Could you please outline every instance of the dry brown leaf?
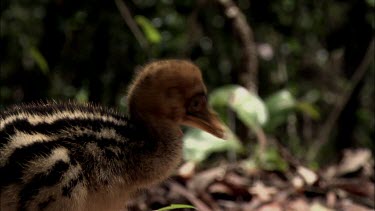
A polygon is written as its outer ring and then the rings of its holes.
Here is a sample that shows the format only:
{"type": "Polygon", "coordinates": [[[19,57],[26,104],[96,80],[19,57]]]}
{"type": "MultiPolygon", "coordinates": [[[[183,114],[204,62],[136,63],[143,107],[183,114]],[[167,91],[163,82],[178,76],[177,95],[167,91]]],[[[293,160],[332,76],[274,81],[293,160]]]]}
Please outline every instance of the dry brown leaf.
{"type": "Polygon", "coordinates": [[[258,181],[249,189],[249,192],[253,194],[254,195],[258,196],[261,201],[265,202],[271,200],[273,195],[277,193],[278,191],[277,189],[273,187],[269,187],[265,186],[262,182],[258,181]]]}
{"type": "Polygon", "coordinates": [[[296,190],[301,191],[303,188],[305,183],[304,182],[304,181],[301,176],[294,176],[291,181],[291,182],[293,186],[296,190]]]}
{"type": "Polygon", "coordinates": [[[346,211],[373,211],[373,209],[370,209],[366,207],[353,203],[351,200],[345,199],[341,201],[339,208],[339,210],[346,211]]]}
{"type": "Polygon", "coordinates": [[[185,163],[178,169],[178,176],[179,176],[185,179],[188,179],[194,176],[195,172],[196,164],[194,162],[190,161],[185,163]]]}
{"type": "Polygon", "coordinates": [[[266,204],[262,206],[257,210],[259,211],[283,211],[283,209],[281,205],[281,204],[274,202],[272,203],[266,204]]]}
{"type": "Polygon", "coordinates": [[[224,177],[226,170],[225,168],[221,167],[216,167],[218,168],[213,168],[199,173],[194,176],[188,183],[188,188],[197,192],[198,193],[200,193],[205,192],[209,185],[218,180],[220,180],[224,177]]]}
{"type": "Polygon", "coordinates": [[[292,200],[289,202],[288,203],[287,201],[286,210],[291,211],[305,211],[309,210],[309,205],[307,201],[305,200],[307,199],[301,198],[296,198],[298,199],[292,200]]]}
{"type": "Polygon", "coordinates": [[[352,150],[354,149],[349,149],[344,151],[344,156],[342,161],[338,167],[338,173],[337,171],[338,176],[357,171],[357,170],[366,165],[371,159],[371,151],[368,149],[358,149],[352,150]]]}
{"type": "Polygon", "coordinates": [[[335,207],[337,202],[337,198],[336,193],[332,192],[334,191],[329,191],[326,196],[326,203],[329,208],[331,208],[335,207]]]}
{"type": "Polygon", "coordinates": [[[364,179],[362,180],[356,178],[354,179],[337,179],[336,181],[332,182],[332,186],[336,188],[339,188],[348,192],[352,194],[363,196],[373,199],[375,195],[375,187],[374,183],[371,182],[364,179]]]}
{"type": "Polygon", "coordinates": [[[230,184],[236,187],[245,187],[249,185],[250,183],[250,181],[245,177],[243,177],[233,172],[229,172],[225,177],[225,182],[230,184]]]}
{"type": "Polygon", "coordinates": [[[303,178],[307,185],[311,185],[315,183],[318,179],[318,175],[314,172],[311,170],[307,168],[302,166],[298,166],[297,169],[297,173],[303,178]]]}
{"type": "Polygon", "coordinates": [[[310,211],[334,211],[334,210],[327,207],[320,203],[321,202],[316,201],[314,202],[310,205],[310,211]]]}
{"type": "Polygon", "coordinates": [[[233,195],[233,193],[232,189],[222,183],[217,182],[209,186],[208,191],[210,193],[217,193],[229,195],[233,195]]]}

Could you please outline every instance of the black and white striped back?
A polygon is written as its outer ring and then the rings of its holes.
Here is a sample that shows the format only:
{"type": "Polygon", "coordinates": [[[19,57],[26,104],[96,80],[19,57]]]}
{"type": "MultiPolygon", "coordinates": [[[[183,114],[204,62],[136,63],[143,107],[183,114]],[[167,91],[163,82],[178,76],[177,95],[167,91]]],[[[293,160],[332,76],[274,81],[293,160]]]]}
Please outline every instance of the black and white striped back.
{"type": "Polygon", "coordinates": [[[0,203],[2,208],[21,210],[28,210],[59,209],[53,206],[60,206],[62,200],[71,203],[68,207],[80,209],[80,200],[84,200],[88,193],[101,185],[105,185],[111,182],[115,176],[121,174],[126,166],[126,157],[131,156],[135,149],[144,147],[145,143],[139,134],[126,117],[115,111],[90,104],[81,105],[73,103],[52,103],[15,106],[0,113],[0,203]],[[59,205],[55,205],[55,201],[59,201],[59,205]]]}

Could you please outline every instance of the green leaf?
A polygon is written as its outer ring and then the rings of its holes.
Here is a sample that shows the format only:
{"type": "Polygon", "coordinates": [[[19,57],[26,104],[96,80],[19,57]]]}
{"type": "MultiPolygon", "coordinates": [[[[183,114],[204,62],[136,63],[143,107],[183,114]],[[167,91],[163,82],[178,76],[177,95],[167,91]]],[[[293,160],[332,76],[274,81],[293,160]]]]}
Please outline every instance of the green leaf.
{"type": "Polygon", "coordinates": [[[171,204],[171,205],[166,207],[155,210],[156,211],[164,211],[168,210],[181,209],[193,209],[197,210],[196,209],[194,206],[182,204],[171,204]]]}
{"type": "Polygon", "coordinates": [[[40,52],[37,48],[33,47],[31,47],[30,46],[29,51],[31,57],[36,63],[40,69],[44,74],[47,74],[49,71],[49,67],[47,62],[45,58],[40,52]]]}
{"type": "Polygon", "coordinates": [[[282,112],[286,110],[292,109],[295,105],[296,103],[295,99],[292,95],[288,90],[281,90],[277,92],[266,98],[265,103],[270,113],[274,114],[277,113],[282,112]]]}
{"type": "Polygon", "coordinates": [[[89,93],[86,87],[82,87],[77,93],[75,96],[75,99],[79,102],[83,103],[84,102],[88,102],[89,98],[89,93]]]}
{"type": "Polygon", "coordinates": [[[188,161],[199,162],[204,160],[211,154],[215,152],[219,152],[234,151],[239,152],[242,148],[240,143],[236,136],[226,127],[226,132],[227,136],[225,141],[199,129],[191,128],[185,133],[184,140],[184,159],[188,161]]]}
{"type": "Polygon", "coordinates": [[[295,108],[296,104],[296,100],[288,90],[282,90],[275,93],[270,96],[265,100],[265,104],[269,112],[270,117],[271,117],[265,126],[266,130],[268,131],[272,131],[279,126],[287,121],[288,116],[295,108]]]}
{"type": "Polygon", "coordinates": [[[286,171],[288,167],[288,165],[286,161],[281,157],[277,149],[273,147],[269,147],[266,151],[259,155],[258,162],[260,167],[265,170],[272,171],[278,170],[279,171],[286,171]]]}
{"type": "Polygon", "coordinates": [[[229,104],[229,98],[231,97],[233,90],[234,90],[239,86],[233,85],[226,85],[228,86],[221,87],[211,92],[210,96],[209,101],[210,104],[216,107],[228,106],[229,104]]]}
{"type": "Polygon", "coordinates": [[[367,5],[374,8],[375,6],[375,0],[366,0],[367,5]]]}
{"type": "Polygon", "coordinates": [[[298,102],[296,106],[298,110],[307,115],[313,119],[316,120],[320,119],[320,114],[317,108],[311,104],[306,102],[298,102]]]}
{"type": "Polygon", "coordinates": [[[266,108],[264,103],[257,95],[250,92],[246,89],[240,86],[234,85],[228,85],[215,90],[210,96],[210,103],[215,107],[220,107],[227,106],[231,108],[237,115],[239,119],[245,123],[249,127],[253,128],[264,125],[267,121],[268,117],[268,112],[266,108]]]}
{"type": "Polygon", "coordinates": [[[135,16],[135,21],[139,24],[143,31],[147,39],[150,43],[156,44],[160,42],[161,40],[161,35],[159,32],[146,17],[142,16],[135,16]]]}

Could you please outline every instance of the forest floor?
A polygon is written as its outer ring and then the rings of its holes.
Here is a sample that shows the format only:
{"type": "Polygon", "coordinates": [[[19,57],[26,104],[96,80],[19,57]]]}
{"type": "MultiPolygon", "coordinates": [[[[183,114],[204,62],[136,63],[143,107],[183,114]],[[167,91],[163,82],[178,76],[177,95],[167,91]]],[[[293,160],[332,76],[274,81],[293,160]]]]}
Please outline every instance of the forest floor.
{"type": "Polygon", "coordinates": [[[185,204],[194,206],[199,211],[307,211],[329,211],[333,210],[348,211],[361,211],[374,210],[375,205],[374,198],[375,187],[374,182],[374,160],[370,150],[364,149],[353,149],[344,152],[340,162],[315,171],[303,166],[297,166],[290,163],[287,171],[269,171],[250,168],[242,162],[230,163],[223,162],[213,167],[197,170],[193,163],[186,163],[180,167],[177,174],[161,184],[139,194],[129,205],[129,210],[140,211],[156,210],[174,204],[185,204]]]}

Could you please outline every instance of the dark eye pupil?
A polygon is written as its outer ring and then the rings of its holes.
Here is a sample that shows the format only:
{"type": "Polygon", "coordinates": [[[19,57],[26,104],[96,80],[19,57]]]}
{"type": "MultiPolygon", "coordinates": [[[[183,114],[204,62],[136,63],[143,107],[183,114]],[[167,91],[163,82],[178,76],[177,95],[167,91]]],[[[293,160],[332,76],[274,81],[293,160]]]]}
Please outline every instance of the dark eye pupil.
{"type": "Polygon", "coordinates": [[[195,100],[193,105],[195,108],[199,107],[200,103],[201,102],[197,99],[198,100],[195,100]]]}
{"type": "Polygon", "coordinates": [[[196,112],[200,110],[201,108],[205,106],[206,100],[206,96],[202,95],[198,95],[194,97],[191,101],[189,108],[190,112],[196,112]]]}
{"type": "Polygon", "coordinates": [[[201,103],[201,99],[197,98],[193,100],[190,108],[192,111],[198,111],[200,109],[201,103]]]}
{"type": "Polygon", "coordinates": [[[200,103],[198,99],[194,100],[193,100],[190,108],[193,110],[198,110],[200,105],[200,103]]]}

